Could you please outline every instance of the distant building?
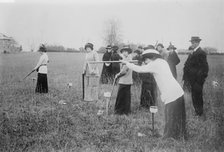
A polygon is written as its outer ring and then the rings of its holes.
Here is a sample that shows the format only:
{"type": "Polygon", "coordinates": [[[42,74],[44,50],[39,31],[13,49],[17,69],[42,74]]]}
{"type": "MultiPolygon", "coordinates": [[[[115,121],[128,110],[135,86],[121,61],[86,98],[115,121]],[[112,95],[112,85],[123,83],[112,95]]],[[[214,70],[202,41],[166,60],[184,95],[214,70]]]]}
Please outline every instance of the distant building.
{"type": "Polygon", "coordinates": [[[19,45],[18,44],[12,37],[9,37],[1,33],[0,34],[0,53],[11,53],[20,52],[22,51],[22,47],[19,45]]]}

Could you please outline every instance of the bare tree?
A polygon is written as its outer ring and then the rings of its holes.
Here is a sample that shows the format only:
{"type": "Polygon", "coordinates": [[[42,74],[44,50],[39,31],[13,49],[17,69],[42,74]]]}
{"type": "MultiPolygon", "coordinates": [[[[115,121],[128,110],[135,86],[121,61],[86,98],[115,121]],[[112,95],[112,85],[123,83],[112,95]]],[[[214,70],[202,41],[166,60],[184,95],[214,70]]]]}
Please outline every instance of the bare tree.
{"type": "Polygon", "coordinates": [[[117,44],[121,43],[121,34],[119,21],[114,19],[111,19],[107,21],[106,24],[106,28],[104,33],[104,37],[103,37],[106,44],[109,45],[119,45],[117,44]]]}

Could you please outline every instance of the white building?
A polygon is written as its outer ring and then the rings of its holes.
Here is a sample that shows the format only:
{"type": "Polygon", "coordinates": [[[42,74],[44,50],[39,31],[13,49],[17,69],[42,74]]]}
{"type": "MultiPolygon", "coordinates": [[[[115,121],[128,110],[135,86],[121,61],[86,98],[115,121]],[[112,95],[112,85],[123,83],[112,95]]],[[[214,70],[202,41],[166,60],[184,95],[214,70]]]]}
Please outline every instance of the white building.
{"type": "Polygon", "coordinates": [[[7,53],[16,52],[20,52],[21,50],[21,49],[17,42],[11,37],[9,37],[1,33],[0,34],[0,53],[7,53]]]}

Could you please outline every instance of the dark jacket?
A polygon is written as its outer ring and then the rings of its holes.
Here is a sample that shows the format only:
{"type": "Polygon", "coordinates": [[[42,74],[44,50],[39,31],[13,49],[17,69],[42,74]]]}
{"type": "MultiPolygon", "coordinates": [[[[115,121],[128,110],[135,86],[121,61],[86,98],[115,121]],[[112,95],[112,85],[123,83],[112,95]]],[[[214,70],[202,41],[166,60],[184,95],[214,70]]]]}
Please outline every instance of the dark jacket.
{"type": "MultiPolygon", "coordinates": [[[[133,74],[132,75],[134,84],[140,84],[141,83],[140,74],[141,73],[138,73],[134,71],[133,70],[133,74]]],[[[138,55],[134,56],[132,60],[138,60],[138,65],[142,65],[142,59],[141,55],[138,55]]]]}
{"type": "MultiPolygon", "coordinates": [[[[102,84],[106,84],[111,82],[113,78],[112,71],[112,65],[110,62],[107,66],[106,63],[105,64],[104,62],[102,71],[101,75],[101,79],[100,80],[102,84]]],[[[106,52],[103,56],[103,61],[111,61],[111,57],[112,53],[106,52]]]]}
{"type": "Polygon", "coordinates": [[[169,65],[171,71],[175,79],[176,77],[177,79],[176,65],[180,63],[180,60],[176,52],[174,51],[173,51],[169,53],[167,61],[169,65]]]}
{"type": "Polygon", "coordinates": [[[208,71],[209,69],[207,60],[207,56],[205,52],[199,47],[196,51],[189,55],[185,63],[183,71],[183,80],[186,82],[190,83],[191,85],[195,83],[196,82],[202,85],[204,85],[203,84],[205,80],[208,75],[208,71]]]}
{"type": "MultiPolygon", "coordinates": [[[[120,63],[112,63],[112,72],[114,76],[118,73],[120,72],[120,63]]],[[[115,53],[112,53],[111,60],[114,61],[118,61],[122,59],[122,58],[117,52],[113,52],[115,53]]]]}

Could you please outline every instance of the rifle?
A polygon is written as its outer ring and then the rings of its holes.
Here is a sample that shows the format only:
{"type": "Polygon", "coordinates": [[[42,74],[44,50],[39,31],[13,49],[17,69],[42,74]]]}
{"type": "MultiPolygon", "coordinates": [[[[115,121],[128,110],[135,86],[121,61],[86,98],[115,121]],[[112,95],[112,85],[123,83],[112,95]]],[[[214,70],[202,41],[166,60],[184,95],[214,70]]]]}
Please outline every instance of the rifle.
{"type": "MultiPolygon", "coordinates": [[[[90,61],[87,63],[92,64],[106,63],[121,63],[121,61],[90,61]]],[[[138,63],[138,60],[131,60],[128,62],[133,63],[138,63]]]]}
{"type": "Polygon", "coordinates": [[[32,70],[31,72],[26,75],[23,79],[24,80],[36,70],[32,70]]]}
{"type": "Polygon", "coordinates": [[[35,71],[37,71],[38,72],[40,67],[46,64],[44,64],[40,65],[36,70],[33,70],[22,79],[24,80],[35,71]]]}

